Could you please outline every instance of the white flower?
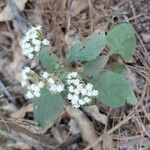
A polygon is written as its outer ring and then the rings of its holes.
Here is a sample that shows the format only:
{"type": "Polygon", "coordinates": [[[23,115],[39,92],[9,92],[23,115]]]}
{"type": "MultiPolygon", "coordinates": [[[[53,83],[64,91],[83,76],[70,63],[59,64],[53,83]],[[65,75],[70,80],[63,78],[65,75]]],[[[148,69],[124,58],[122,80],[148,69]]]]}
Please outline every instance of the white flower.
{"type": "Polygon", "coordinates": [[[79,84],[78,86],[77,84],[77,90],[80,91],[83,89],[83,84],[79,84]]]}
{"type": "MultiPolygon", "coordinates": [[[[77,102],[79,101],[72,100],[71,103],[73,106],[74,107],[75,105],[75,107],[80,104],[77,102]]],[[[77,106],[79,107],[81,106],[77,106]]]]}
{"type": "Polygon", "coordinates": [[[85,100],[84,102],[83,99],[80,99],[79,101],[79,105],[81,105],[81,106],[86,104],[85,100]]]}
{"type": "Polygon", "coordinates": [[[30,59],[33,59],[33,56],[35,56],[31,53],[29,53],[28,56],[30,59]]]}
{"type": "Polygon", "coordinates": [[[86,95],[87,91],[84,87],[81,91],[81,93],[83,96],[86,95]]]}
{"type": "Polygon", "coordinates": [[[31,69],[29,67],[25,67],[24,70],[24,72],[29,73],[31,69]]]}
{"type": "Polygon", "coordinates": [[[26,96],[28,99],[32,99],[34,96],[29,90],[26,95],[26,96]]]}
{"type": "Polygon", "coordinates": [[[40,51],[40,47],[39,46],[35,46],[34,49],[36,52],[40,51]]]}
{"type": "Polygon", "coordinates": [[[58,93],[62,92],[64,89],[64,85],[62,84],[59,85],[58,84],[56,89],[58,93]]]}
{"type": "Polygon", "coordinates": [[[73,107],[75,108],[79,108],[81,106],[78,104],[74,104],[73,107]]]}
{"type": "Polygon", "coordinates": [[[32,44],[38,47],[40,47],[40,46],[42,42],[40,40],[36,39],[33,37],[32,36],[33,40],[32,38],[32,44]]]}
{"type": "Polygon", "coordinates": [[[75,78],[79,75],[78,74],[77,72],[72,72],[68,74],[67,78],[70,79],[75,78]]]}
{"type": "Polygon", "coordinates": [[[80,93],[76,88],[74,91],[74,94],[79,95],[80,93]]]}
{"type": "Polygon", "coordinates": [[[71,85],[69,88],[69,92],[73,93],[74,91],[74,87],[71,85]]]}
{"type": "Polygon", "coordinates": [[[78,84],[79,86],[80,80],[79,79],[75,79],[73,82],[73,84],[77,86],[78,84]]]}
{"type": "Polygon", "coordinates": [[[35,84],[31,84],[30,87],[30,88],[33,92],[35,89],[35,84]]]}
{"type": "Polygon", "coordinates": [[[22,80],[21,83],[22,88],[23,87],[27,85],[27,81],[26,80],[22,80]]]}
{"type": "Polygon", "coordinates": [[[40,95],[40,91],[34,91],[34,96],[36,97],[40,97],[41,93],[40,95]]]}
{"type": "Polygon", "coordinates": [[[22,76],[22,80],[27,80],[28,78],[27,74],[25,73],[27,72],[22,71],[21,76],[22,76]]]}
{"type": "Polygon", "coordinates": [[[78,95],[75,95],[74,93],[73,97],[72,102],[78,102],[79,100],[79,99],[78,95]]]}
{"type": "Polygon", "coordinates": [[[71,74],[68,74],[67,77],[68,79],[72,79],[72,78],[71,74]]]}
{"type": "Polygon", "coordinates": [[[93,96],[93,91],[88,91],[86,95],[90,97],[93,96]]]}
{"type": "Polygon", "coordinates": [[[85,103],[87,103],[91,102],[91,99],[87,97],[86,97],[83,99],[85,103]]]}
{"type": "Polygon", "coordinates": [[[41,48],[42,41],[39,39],[37,38],[41,35],[39,34],[42,34],[41,30],[41,26],[36,26],[38,27],[31,27],[27,32],[21,41],[20,45],[23,51],[23,54],[27,56],[28,58],[33,59],[33,58],[35,54],[35,52],[38,52],[41,48]]]}
{"type": "Polygon", "coordinates": [[[71,74],[72,78],[76,78],[78,75],[78,73],[76,72],[72,72],[71,74]]]}
{"type": "Polygon", "coordinates": [[[39,88],[43,88],[44,86],[44,82],[40,81],[38,84],[39,88]]]}
{"type": "Polygon", "coordinates": [[[40,87],[37,85],[35,85],[33,91],[39,92],[40,91],[40,87]]]}
{"type": "Polygon", "coordinates": [[[71,85],[69,84],[71,84],[71,80],[67,80],[67,84],[71,85]]]}
{"type": "Polygon", "coordinates": [[[97,96],[98,95],[98,91],[94,89],[93,90],[93,85],[90,83],[84,83],[84,81],[83,80],[79,78],[79,76],[77,72],[72,72],[67,75],[67,81],[68,89],[69,93],[67,97],[70,102],[71,103],[73,107],[78,108],[81,106],[82,106],[91,102],[93,97],[97,96]]]}
{"type": "Polygon", "coordinates": [[[92,93],[93,96],[97,96],[99,94],[98,90],[93,90],[92,93]]]}
{"type": "Polygon", "coordinates": [[[88,90],[92,90],[93,89],[93,85],[89,83],[86,85],[86,89],[88,90]]]}
{"type": "Polygon", "coordinates": [[[73,95],[69,93],[67,97],[69,99],[67,100],[72,100],[73,99],[73,95]]]}
{"type": "Polygon", "coordinates": [[[53,84],[55,84],[55,82],[52,78],[48,78],[48,83],[53,84]]]}
{"type": "Polygon", "coordinates": [[[36,27],[37,30],[41,30],[42,27],[39,25],[36,27]]]}
{"type": "Polygon", "coordinates": [[[49,45],[49,41],[46,39],[45,39],[42,41],[43,45],[49,45]]]}
{"type": "Polygon", "coordinates": [[[57,93],[57,85],[53,84],[55,85],[53,85],[48,89],[53,93],[57,93]]]}
{"type": "Polygon", "coordinates": [[[46,79],[49,77],[49,73],[45,72],[44,72],[42,77],[46,79]]]}

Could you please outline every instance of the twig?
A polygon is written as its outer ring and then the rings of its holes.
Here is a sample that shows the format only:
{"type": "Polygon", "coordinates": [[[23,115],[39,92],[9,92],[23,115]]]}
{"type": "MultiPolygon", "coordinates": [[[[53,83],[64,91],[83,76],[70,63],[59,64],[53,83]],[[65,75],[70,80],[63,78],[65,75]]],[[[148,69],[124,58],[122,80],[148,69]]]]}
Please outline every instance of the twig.
{"type": "Polygon", "coordinates": [[[0,90],[4,92],[4,94],[8,97],[7,100],[11,100],[7,102],[9,103],[10,101],[14,103],[16,102],[16,101],[14,97],[12,96],[11,95],[7,90],[7,88],[5,88],[5,87],[1,80],[0,81],[0,90]]]}

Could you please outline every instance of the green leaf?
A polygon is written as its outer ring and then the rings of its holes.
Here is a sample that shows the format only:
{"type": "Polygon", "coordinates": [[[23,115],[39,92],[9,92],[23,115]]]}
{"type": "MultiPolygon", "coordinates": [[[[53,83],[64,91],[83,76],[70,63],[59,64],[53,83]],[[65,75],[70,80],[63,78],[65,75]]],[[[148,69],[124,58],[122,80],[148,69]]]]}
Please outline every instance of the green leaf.
{"type": "Polygon", "coordinates": [[[122,56],[124,58],[130,60],[132,57],[136,49],[136,42],[135,33],[133,27],[129,24],[125,23],[121,23],[123,24],[118,25],[108,32],[107,39],[107,44],[110,49],[112,55],[113,54],[118,54],[122,56]]]}
{"type": "Polygon", "coordinates": [[[57,58],[50,50],[48,46],[43,46],[41,50],[39,52],[39,56],[38,54],[39,58],[39,59],[41,63],[45,68],[46,66],[46,68],[48,72],[52,72],[55,71],[57,66],[58,66],[58,62],[57,58]]]}
{"type": "Polygon", "coordinates": [[[95,88],[95,89],[99,90],[98,100],[102,101],[104,104],[113,108],[120,107],[124,105],[127,102],[131,104],[135,104],[137,101],[137,99],[135,98],[133,90],[131,85],[130,84],[123,75],[118,74],[117,72],[107,71],[98,75],[92,82],[94,84],[95,88]]]}
{"type": "Polygon", "coordinates": [[[50,90],[44,88],[44,89],[41,90],[41,96],[37,98],[34,99],[34,109],[33,111],[35,120],[36,120],[43,129],[47,130],[49,128],[50,124],[54,122],[60,114],[62,112],[63,108],[63,102],[64,102],[62,97],[60,95],[52,94],[48,91],[50,90]]]}
{"type": "Polygon", "coordinates": [[[85,63],[83,71],[83,74],[90,76],[94,76],[98,74],[99,72],[103,70],[108,60],[109,56],[98,56],[97,58],[92,61],[88,61],[90,62],[85,63]]]}
{"type": "Polygon", "coordinates": [[[70,50],[68,56],[67,54],[67,59],[70,61],[90,61],[94,59],[102,52],[105,47],[106,41],[105,33],[103,32],[100,34],[96,33],[89,36],[84,40],[82,41],[84,42],[80,42],[80,41],[73,45],[73,46],[70,50]]]}
{"type": "Polygon", "coordinates": [[[127,71],[124,65],[119,63],[120,62],[110,62],[112,63],[108,65],[110,66],[107,67],[107,70],[109,70],[113,72],[115,72],[121,75],[126,76],[127,76],[127,71]]]}
{"type": "Polygon", "coordinates": [[[130,91],[131,92],[127,98],[127,103],[132,104],[130,105],[134,105],[137,104],[138,100],[136,96],[135,97],[134,92],[131,88],[130,91]]]}

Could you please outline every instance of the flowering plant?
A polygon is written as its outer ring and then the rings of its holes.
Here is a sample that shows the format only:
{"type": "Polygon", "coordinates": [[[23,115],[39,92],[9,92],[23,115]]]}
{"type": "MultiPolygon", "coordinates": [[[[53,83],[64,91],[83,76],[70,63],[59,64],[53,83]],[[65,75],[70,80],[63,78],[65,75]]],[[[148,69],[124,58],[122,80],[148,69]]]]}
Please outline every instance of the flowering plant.
{"type": "Polygon", "coordinates": [[[108,106],[113,107],[119,107],[123,106],[126,102],[130,104],[137,104],[137,99],[134,94],[131,84],[128,82],[124,66],[112,58],[115,56],[120,57],[126,61],[131,60],[136,48],[136,42],[135,38],[134,31],[131,25],[126,23],[122,23],[114,28],[108,32],[106,37],[105,32],[99,33],[94,33],[86,38],[85,40],[76,42],[69,51],[65,58],[63,62],[58,59],[52,52],[50,46],[50,42],[43,37],[42,31],[40,26],[33,27],[26,33],[21,42],[21,47],[24,55],[29,59],[34,59],[39,60],[42,66],[44,71],[38,70],[34,68],[27,66],[22,70],[21,79],[21,85],[27,90],[27,94],[24,96],[28,99],[33,99],[34,109],[34,114],[35,118],[40,125],[46,129],[48,128],[49,123],[55,120],[58,116],[62,110],[64,102],[66,99],[73,107],[78,109],[86,105],[90,105],[96,101],[100,101],[108,106]],[[81,67],[73,67],[72,62],[81,62],[81,67]]]}

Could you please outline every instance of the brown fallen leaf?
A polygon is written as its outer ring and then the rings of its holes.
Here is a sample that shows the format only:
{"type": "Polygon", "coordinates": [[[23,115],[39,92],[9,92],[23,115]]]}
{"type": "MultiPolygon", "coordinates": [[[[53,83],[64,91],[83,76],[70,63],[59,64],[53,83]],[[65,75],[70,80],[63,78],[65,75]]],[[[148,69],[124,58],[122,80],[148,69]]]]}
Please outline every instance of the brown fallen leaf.
{"type": "Polygon", "coordinates": [[[65,129],[63,127],[59,126],[55,125],[57,126],[51,128],[51,133],[53,136],[56,142],[56,143],[61,144],[65,142],[66,141],[67,141],[69,135],[65,129]]]}
{"type": "Polygon", "coordinates": [[[69,127],[69,131],[73,134],[79,134],[80,132],[77,122],[76,123],[75,119],[71,119],[69,123],[68,122],[69,127]]]}
{"type": "Polygon", "coordinates": [[[73,30],[70,30],[66,33],[65,37],[65,41],[68,47],[69,50],[73,45],[74,44],[78,41],[79,41],[79,37],[78,33],[73,30]]]}
{"type": "MultiPolygon", "coordinates": [[[[11,9],[7,4],[1,12],[0,15],[0,22],[4,21],[8,21],[13,19],[14,17],[13,12],[12,14],[11,9]]],[[[12,0],[16,5],[21,12],[24,8],[25,6],[25,3],[29,0],[12,0]]]]}
{"type": "Polygon", "coordinates": [[[11,113],[16,112],[18,110],[16,106],[12,103],[10,103],[6,105],[0,107],[0,110],[7,111],[5,112],[11,113]]]}
{"type": "MultiPolygon", "coordinates": [[[[75,119],[79,127],[81,135],[84,141],[85,141],[89,144],[95,141],[95,139],[97,139],[96,131],[95,130],[93,125],[83,112],[68,105],[64,107],[66,108],[65,109],[67,113],[68,113],[70,117],[75,119]]],[[[101,146],[98,142],[98,144],[96,144],[93,146],[93,150],[101,150],[101,146]]]]}
{"type": "Polygon", "coordinates": [[[106,137],[103,139],[103,150],[114,150],[113,145],[112,135],[111,137],[110,135],[106,137]]]}
{"type": "Polygon", "coordinates": [[[10,117],[14,118],[21,119],[24,117],[27,112],[32,112],[33,110],[33,104],[28,104],[28,105],[23,107],[17,111],[12,113],[11,115],[10,113],[10,117]]]}
{"type": "Polygon", "coordinates": [[[105,115],[100,113],[98,107],[95,105],[91,105],[93,106],[88,106],[84,107],[84,109],[87,113],[88,114],[92,117],[97,121],[103,123],[105,125],[107,125],[108,117],[105,115]]]}
{"type": "Polygon", "coordinates": [[[20,49],[18,45],[18,43],[19,42],[15,41],[12,43],[11,50],[13,53],[13,60],[9,65],[10,71],[11,69],[14,74],[15,79],[18,81],[20,81],[20,71],[23,66],[25,62],[24,63],[25,59],[24,56],[22,54],[20,49]]]}
{"type": "Polygon", "coordinates": [[[87,8],[88,8],[88,0],[73,0],[70,6],[70,10],[72,14],[73,17],[77,16],[79,13],[87,8]]]}

